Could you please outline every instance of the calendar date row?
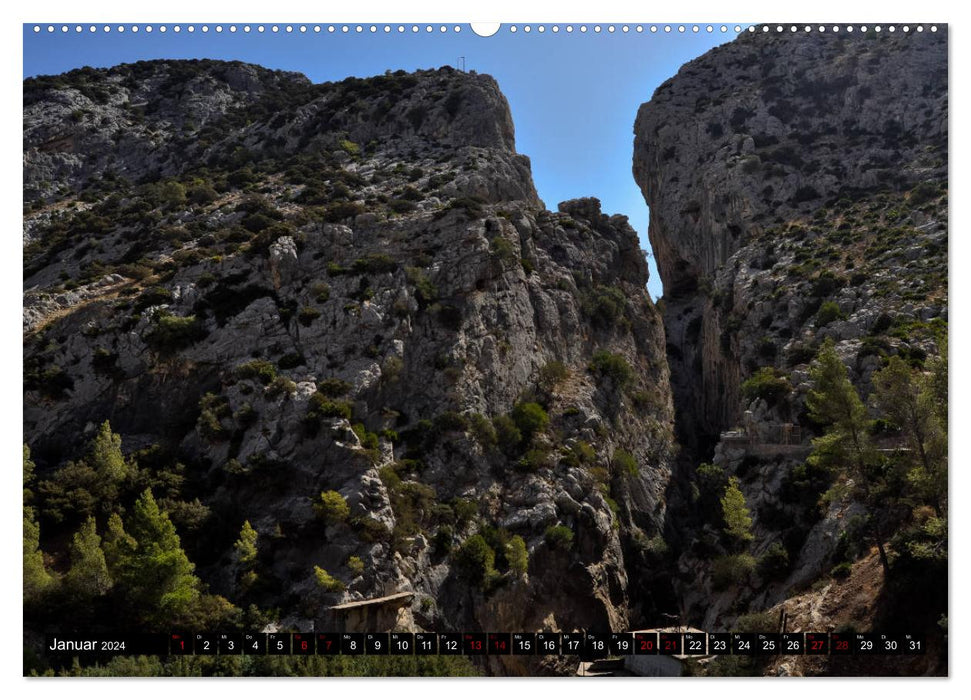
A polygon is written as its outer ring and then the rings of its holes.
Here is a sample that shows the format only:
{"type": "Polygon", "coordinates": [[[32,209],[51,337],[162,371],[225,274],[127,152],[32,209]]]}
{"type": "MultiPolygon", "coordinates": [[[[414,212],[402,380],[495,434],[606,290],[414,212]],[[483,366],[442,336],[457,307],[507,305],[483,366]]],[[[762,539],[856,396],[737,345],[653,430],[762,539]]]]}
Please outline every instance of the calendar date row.
{"type": "Polygon", "coordinates": [[[726,633],[640,631],[619,633],[548,632],[360,633],[323,632],[236,633],[181,633],[136,635],[127,637],[48,636],[46,647],[48,652],[56,654],[145,655],[392,655],[535,655],[576,656],[590,659],[632,655],[704,656],[723,655],[909,655],[925,653],[925,638],[915,634],[816,632],[780,633],[726,633]]]}

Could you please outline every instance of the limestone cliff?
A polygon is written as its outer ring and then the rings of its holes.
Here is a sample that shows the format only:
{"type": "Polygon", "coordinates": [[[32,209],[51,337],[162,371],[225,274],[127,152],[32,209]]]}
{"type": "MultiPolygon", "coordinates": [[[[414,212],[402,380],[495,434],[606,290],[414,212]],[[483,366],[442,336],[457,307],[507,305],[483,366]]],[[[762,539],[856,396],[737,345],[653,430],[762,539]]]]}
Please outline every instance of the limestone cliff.
{"type": "Polygon", "coordinates": [[[946,30],[902,35],[754,32],[716,49],[687,64],[640,108],[635,126],[634,175],[651,210],[649,235],[664,285],[664,313],[674,390],[685,436],[715,436],[741,419],[740,382],[754,371],[828,333],[860,341],[883,313],[898,310],[924,320],[947,314],[940,290],[946,282],[946,210],[938,196],[947,179],[947,113],[946,30]],[[838,302],[847,323],[810,333],[808,323],[823,300],[838,302]],[[910,298],[901,298],[892,283],[902,258],[910,298]],[[871,283],[882,276],[887,284],[875,289],[871,283]],[[906,195],[920,185],[917,198],[906,195]]]}
{"type": "MultiPolygon", "coordinates": [[[[763,32],[761,27],[687,64],[640,108],[635,125],[633,172],[650,208],[650,238],[664,286],[663,311],[678,435],[684,449],[668,502],[669,532],[678,552],[683,615],[706,628],[728,628],[740,613],[763,611],[812,586],[819,591],[859,525],[872,515],[857,495],[805,462],[821,429],[806,416],[810,364],[825,340],[830,339],[865,401],[874,371],[894,355],[923,370],[925,359],[939,352],[947,327],[947,103],[947,31],[877,34],[763,32]],[[700,508],[721,505],[705,492],[706,484],[736,476],[753,517],[753,540],[738,560],[726,553],[720,529],[700,508]],[[720,584],[711,560],[753,565],[752,573],[723,569],[720,584]]],[[[947,581],[934,575],[935,602],[917,623],[934,631],[947,581]]],[[[887,595],[882,581],[869,587],[868,618],[887,595]]],[[[895,454],[893,437],[876,435],[885,455],[895,454]]],[[[912,516],[904,508],[897,521],[902,530],[912,516]]]]}
{"type": "MultiPolygon", "coordinates": [[[[198,498],[180,533],[210,588],[234,601],[276,609],[284,626],[326,625],[329,605],[404,591],[416,593],[400,624],[423,629],[623,629],[653,611],[631,597],[665,515],[664,493],[670,473],[673,419],[661,320],[645,289],[648,268],[626,217],[603,215],[596,199],[574,200],[547,212],[535,193],[527,158],[516,153],[509,107],[491,77],[443,69],[314,86],[302,77],[240,64],[160,61],[25,82],[25,432],[43,478],[53,481],[104,419],[151,472],[179,463],[185,486],[173,499],[176,515],[198,498]],[[259,585],[240,585],[232,545],[246,519],[259,533],[259,585]],[[478,582],[455,564],[462,546],[478,531],[495,551],[494,569],[478,582]],[[514,535],[527,543],[528,572],[515,572],[503,549],[514,535]],[[346,517],[321,517],[320,493],[336,490],[350,510],[346,517]],[[343,592],[321,591],[316,565],[347,586],[343,592]]],[[[45,518],[43,497],[38,509],[46,538],[64,531],[70,518],[45,518]]]]}

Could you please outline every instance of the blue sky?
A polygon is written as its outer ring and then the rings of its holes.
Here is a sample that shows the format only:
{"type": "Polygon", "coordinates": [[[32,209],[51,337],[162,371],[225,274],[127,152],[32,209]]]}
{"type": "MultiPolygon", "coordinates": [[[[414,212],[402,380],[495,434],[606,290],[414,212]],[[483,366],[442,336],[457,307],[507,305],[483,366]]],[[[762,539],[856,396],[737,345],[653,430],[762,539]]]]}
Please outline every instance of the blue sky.
{"type": "MultiPolygon", "coordinates": [[[[562,200],[593,195],[601,200],[604,212],[626,214],[641,238],[642,247],[649,250],[647,235],[648,210],[631,173],[633,125],[638,107],[686,62],[735,37],[735,31],[691,32],[637,31],[594,32],[591,24],[583,34],[575,24],[573,32],[538,32],[535,24],[527,34],[521,24],[514,33],[505,24],[495,36],[479,37],[465,24],[459,32],[426,31],[384,34],[380,25],[377,33],[349,31],[321,32],[278,32],[250,33],[210,30],[168,32],[118,32],[114,24],[110,33],[73,30],[34,33],[32,24],[24,25],[23,76],[54,74],[82,66],[105,67],[138,60],[158,58],[209,58],[246,61],[277,69],[300,71],[316,82],[381,74],[386,70],[430,68],[456,64],[463,55],[466,68],[493,75],[509,101],[515,123],[518,151],[530,156],[536,188],[550,210],[562,200]]],[[[651,259],[650,291],[655,298],[661,295],[660,279],[651,259]]]]}

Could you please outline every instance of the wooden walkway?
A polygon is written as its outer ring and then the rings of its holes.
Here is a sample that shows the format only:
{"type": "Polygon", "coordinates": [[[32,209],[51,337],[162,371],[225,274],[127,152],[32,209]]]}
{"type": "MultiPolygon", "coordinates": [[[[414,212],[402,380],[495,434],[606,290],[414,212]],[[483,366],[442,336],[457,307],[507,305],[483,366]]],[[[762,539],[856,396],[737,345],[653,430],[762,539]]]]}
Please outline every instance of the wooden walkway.
{"type": "Polygon", "coordinates": [[[414,592],[402,592],[378,598],[349,602],[330,607],[332,611],[338,611],[356,609],[371,606],[382,606],[391,603],[396,603],[403,605],[411,601],[414,596],[414,592]]]}

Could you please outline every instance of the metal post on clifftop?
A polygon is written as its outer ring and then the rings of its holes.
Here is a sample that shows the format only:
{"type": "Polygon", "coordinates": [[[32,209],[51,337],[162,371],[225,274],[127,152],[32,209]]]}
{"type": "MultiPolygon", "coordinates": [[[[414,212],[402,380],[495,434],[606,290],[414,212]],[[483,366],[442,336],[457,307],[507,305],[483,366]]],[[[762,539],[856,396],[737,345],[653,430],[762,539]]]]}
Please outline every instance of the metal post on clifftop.
{"type": "Polygon", "coordinates": [[[466,65],[464,56],[460,56],[458,60],[458,68],[461,72],[465,72],[466,65]]]}

